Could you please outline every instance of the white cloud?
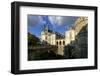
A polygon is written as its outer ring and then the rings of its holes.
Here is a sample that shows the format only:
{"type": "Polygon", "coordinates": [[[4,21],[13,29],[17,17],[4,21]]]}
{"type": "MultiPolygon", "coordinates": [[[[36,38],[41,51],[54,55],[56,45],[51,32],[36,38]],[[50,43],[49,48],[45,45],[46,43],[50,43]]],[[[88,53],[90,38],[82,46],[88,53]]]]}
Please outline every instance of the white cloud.
{"type": "Polygon", "coordinates": [[[48,17],[53,26],[59,25],[57,26],[66,25],[70,25],[71,26],[75,21],[77,17],[69,16],[50,16],[48,17]]]}

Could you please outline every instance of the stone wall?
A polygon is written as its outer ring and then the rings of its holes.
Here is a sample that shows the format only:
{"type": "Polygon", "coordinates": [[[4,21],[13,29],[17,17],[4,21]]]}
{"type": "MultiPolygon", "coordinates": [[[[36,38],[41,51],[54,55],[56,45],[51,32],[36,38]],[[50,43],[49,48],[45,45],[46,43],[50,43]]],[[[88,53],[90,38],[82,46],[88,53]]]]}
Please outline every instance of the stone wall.
{"type": "Polygon", "coordinates": [[[71,59],[76,58],[87,58],[88,56],[88,21],[87,17],[81,17],[77,19],[74,25],[75,25],[74,29],[75,27],[75,40],[73,40],[69,43],[71,44],[68,44],[66,47],[65,45],[64,55],[68,58],[73,58],[71,59]]]}
{"type": "Polygon", "coordinates": [[[77,58],[87,58],[88,56],[88,33],[87,26],[88,28],[87,24],[86,27],[85,25],[77,35],[74,43],[75,43],[74,46],[75,47],[73,51],[72,52],[72,57],[77,58]]]}

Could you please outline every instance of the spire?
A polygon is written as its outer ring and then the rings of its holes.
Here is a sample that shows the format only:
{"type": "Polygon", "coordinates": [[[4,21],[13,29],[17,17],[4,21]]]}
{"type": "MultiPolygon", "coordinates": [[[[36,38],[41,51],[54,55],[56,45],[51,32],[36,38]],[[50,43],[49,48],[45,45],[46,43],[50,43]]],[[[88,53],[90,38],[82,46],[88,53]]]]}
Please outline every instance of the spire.
{"type": "Polygon", "coordinates": [[[48,26],[46,25],[44,25],[44,31],[48,31],[48,26]]]}
{"type": "Polygon", "coordinates": [[[65,27],[66,32],[69,28],[68,26],[65,26],[65,27]]]}

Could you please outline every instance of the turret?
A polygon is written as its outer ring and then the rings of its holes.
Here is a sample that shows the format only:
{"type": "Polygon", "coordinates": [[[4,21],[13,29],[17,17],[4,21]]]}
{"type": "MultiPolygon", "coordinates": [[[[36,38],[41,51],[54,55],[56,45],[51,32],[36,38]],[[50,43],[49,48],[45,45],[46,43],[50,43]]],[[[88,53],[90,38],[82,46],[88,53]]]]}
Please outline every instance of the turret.
{"type": "Polygon", "coordinates": [[[44,25],[44,32],[47,33],[48,31],[48,26],[46,25],[44,25]]]}

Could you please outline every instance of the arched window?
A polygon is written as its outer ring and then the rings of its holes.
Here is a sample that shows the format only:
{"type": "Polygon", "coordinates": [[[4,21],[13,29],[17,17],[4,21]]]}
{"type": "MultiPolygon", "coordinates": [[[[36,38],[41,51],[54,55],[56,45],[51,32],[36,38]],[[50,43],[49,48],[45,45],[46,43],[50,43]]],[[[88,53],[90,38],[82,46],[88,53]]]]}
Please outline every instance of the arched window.
{"type": "Polygon", "coordinates": [[[63,45],[65,45],[65,41],[63,41],[63,45]]]}
{"type": "Polygon", "coordinates": [[[61,41],[60,40],[59,45],[61,45],[61,41]]]}
{"type": "Polygon", "coordinates": [[[58,41],[56,43],[58,46],[58,41]]]}
{"type": "Polygon", "coordinates": [[[47,36],[45,38],[47,41],[47,36]]]}

